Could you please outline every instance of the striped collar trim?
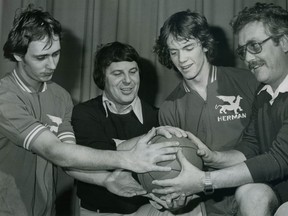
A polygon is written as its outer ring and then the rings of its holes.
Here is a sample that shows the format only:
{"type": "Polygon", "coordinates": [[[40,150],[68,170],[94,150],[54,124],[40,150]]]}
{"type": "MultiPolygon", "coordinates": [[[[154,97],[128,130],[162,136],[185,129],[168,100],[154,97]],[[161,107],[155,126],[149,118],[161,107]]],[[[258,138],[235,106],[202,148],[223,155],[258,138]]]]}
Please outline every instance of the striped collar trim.
{"type": "Polygon", "coordinates": [[[217,67],[213,65],[211,67],[210,79],[210,83],[212,83],[217,80],[217,67]]]}
{"type": "MultiPolygon", "coordinates": [[[[217,67],[213,65],[211,65],[210,76],[209,74],[210,83],[212,83],[216,81],[217,79],[217,67]]],[[[183,79],[183,86],[186,93],[191,92],[191,91],[183,79]]]]}
{"type": "MultiPolygon", "coordinates": [[[[22,90],[26,92],[31,93],[35,92],[36,91],[32,91],[21,79],[16,72],[16,71],[14,68],[12,75],[18,85],[22,90]]],[[[44,82],[42,90],[39,92],[43,92],[47,90],[47,84],[48,83],[44,82]]]]}

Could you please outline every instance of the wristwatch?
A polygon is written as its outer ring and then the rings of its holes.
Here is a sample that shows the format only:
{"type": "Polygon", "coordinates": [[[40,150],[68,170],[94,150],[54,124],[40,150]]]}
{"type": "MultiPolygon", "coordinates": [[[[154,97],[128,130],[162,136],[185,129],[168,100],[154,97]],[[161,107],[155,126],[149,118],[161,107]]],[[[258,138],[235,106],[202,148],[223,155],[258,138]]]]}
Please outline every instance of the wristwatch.
{"type": "Polygon", "coordinates": [[[209,195],[214,193],[214,189],[211,179],[211,173],[209,172],[205,172],[204,187],[203,191],[205,195],[209,195]]]}

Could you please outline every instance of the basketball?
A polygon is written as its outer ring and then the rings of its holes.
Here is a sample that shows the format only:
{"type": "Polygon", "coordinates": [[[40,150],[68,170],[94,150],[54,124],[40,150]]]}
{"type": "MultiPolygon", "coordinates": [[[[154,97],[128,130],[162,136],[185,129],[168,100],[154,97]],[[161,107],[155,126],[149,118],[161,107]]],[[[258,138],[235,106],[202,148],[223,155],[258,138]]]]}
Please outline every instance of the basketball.
{"type": "MultiPolygon", "coordinates": [[[[171,167],[171,171],[166,172],[166,171],[149,172],[145,173],[140,173],[137,175],[140,183],[143,187],[148,193],[151,193],[154,188],[159,188],[161,187],[153,184],[152,183],[153,180],[161,180],[174,178],[180,174],[181,170],[181,166],[179,160],[176,158],[175,160],[159,162],[157,165],[171,167]]],[[[163,136],[159,135],[157,135],[151,140],[151,144],[162,142],[171,141],[178,141],[179,145],[182,149],[183,154],[188,161],[192,164],[198,168],[202,170],[203,166],[203,162],[201,158],[197,154],[197,147],[192,141],[187,138],[183,137],[180,138],[175,136],[172,136],[172,138],[167,138],[163,136]]],[[[153,195],[160,197],[159,193],[153,195]]]]}

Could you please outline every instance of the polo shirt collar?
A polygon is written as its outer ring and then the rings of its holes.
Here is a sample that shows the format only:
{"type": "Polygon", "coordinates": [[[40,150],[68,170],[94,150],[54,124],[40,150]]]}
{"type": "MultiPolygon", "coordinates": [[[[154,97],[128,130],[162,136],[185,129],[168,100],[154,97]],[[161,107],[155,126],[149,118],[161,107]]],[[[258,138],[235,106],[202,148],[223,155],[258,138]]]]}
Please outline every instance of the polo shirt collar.
{"type": "Polygon", "coordinates": [[[268,102],[272,105],[277,97],[278,97],[279,93],[283,93],[288,92],[288,76],[287,74],[284,80],[283,80],[275,91],[275,93],[273,90],[271,86],[267,84],[258,92],[258,96],[262,91],[266,91],[269,95],[270,94],[272,98],[270,98],[272,99],[268,102]]]}
{"type": "MultiPolygon", "coordinates": [[[[27,84],[26,85],[27,81],[26,83],[23,78],[19,75],[17,73],[15,69],[14,69],[12,73],[12,75],[16,82],[19,87],[24,91],[30,93],[34,93],[36,92],[32,87],[27,84]]],[[[45,81],[42,86],[42,90],[39,92],[43,92],[47,90],[47,84],[45,81]]]]}
{"type": "MultiPolygon", "coordinates": [[[[211,65],[211,68],[209,73],[209,77],[210,83],[212,83],[217,80],[217,67],[213,65],[211,65]]],[[[191,91],[184,80],[183,81],[183,86],[186,93],[192,92],[191,91]]]]}
{"type": "Polygon", "coordinates": [[[102,97],[102,101],[104,109],[105,109],[106,117],[108,117],[108,113],[107,109],[109,109],[109,111],[115,114],[126,114],[132,111],[134,112],[138,120],[143,124],[143,118],[141,102],[140,98],[137,96],[133,101],[131,104],[127,105],[123,111],[119,112],[116,107],[115,103],[108,99],[105,92],[103,92],[102,97]]]}

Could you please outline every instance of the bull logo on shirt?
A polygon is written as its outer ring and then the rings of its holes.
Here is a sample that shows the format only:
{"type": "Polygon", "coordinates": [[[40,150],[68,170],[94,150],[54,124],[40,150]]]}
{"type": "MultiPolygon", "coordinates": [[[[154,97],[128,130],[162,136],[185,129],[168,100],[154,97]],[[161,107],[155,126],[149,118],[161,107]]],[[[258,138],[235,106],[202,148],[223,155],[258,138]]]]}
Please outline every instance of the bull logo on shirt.
{"type": "Polygon", "coordinates": [[[51,132],[58,133],[58,131],[59,127],[62,122],[62,119],[58,117],[47,114],[48,118],[56,125],[50,125],[48,126],[51,132]]]}
{"type": "Polygon", "coordinates": [[[237,97],[233,96],[217,96],[217,97],[225,102],[229,103],[228,104],[220,105],[215,104],[215,109],[218,109],[220,106],[220,114],[227,114],[227,111],[234,111],[234,114],[238,114],[238,109],[239,111],[243,111],[243,110],[240,106],[240,101],[242,98],[239,94],[237,97]]]}

